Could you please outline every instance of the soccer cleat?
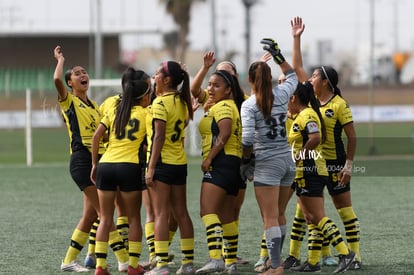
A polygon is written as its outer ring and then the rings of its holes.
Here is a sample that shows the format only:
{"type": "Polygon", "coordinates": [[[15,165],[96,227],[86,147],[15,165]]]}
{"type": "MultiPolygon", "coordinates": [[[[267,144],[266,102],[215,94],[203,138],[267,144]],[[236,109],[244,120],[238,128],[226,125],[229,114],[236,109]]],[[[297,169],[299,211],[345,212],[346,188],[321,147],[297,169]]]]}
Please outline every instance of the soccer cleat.
{"type": "Polygon", "coordinates": [[[258,261],[255,263],[254,267],[254,271],[258,273],[261,273],[265,271],[269,268],[268,264],[269,262],[269,258],[267,257],[260,257],[258,261]]]}
{"type": "Polygon", "coordinates": [[[192,262],[185,264],[180,266],[180,267],[176,272],[176,274],[187,275],[191,275],[195,274],[196,270],[193,263],[192,262]]]}
{"type": "Polygon", "coordinates": [[[128,266],[128,273],[126,274],[131,275],[143,275],[145,272],[144,268],[140,265],[138,265],[137,268],[133,268],[132,266],[128,266]]]}
{"type": "Polygon", "coordinates": [[[284,268],[281,266],[278,267],[274,269],[272,268],[270,268],[264,272],[260,274],[267,275],[283,275],[284,273],[284,268]]]}
{"type": "Polygon", "coordinates": [[[331,255],[327,256],[323,256],[322,259],[322,266],[336,266],[338,265],[338,261],[332,256],[331,255]]]}
{"type": "Polygon", "coordinates": [[[300,259],[296,259],[295,257],[290,255],[291,256],[288,256],[285,260],[283,264],[283,268],[286,269],[291,269],[293,267],[297,267],[301,265],[301,263],[300,259]]]}
{"type": "Polygon", "coordinates": [[[225,265],[225,268],[223,273],[221,274],[238,274],[237,267],[237,262],[233,263],[229,265],[225,265]]]}
{"type": "Polygon", "coordinates": [[[196,269],[196,274],[207,274],[216,272],[220,273],[220,272],[224,271],[225,267],[224,266],[224,261],[221,259],[209,259],[209,261],[201,268],[197,270],[196,269]]]}
{"type": "Polygon", "coordinates": [[[110,272],[106,269],[101,268],[103,267],[97,267],[95,270],[94,275],[110,275],[110,272]]]}
{"type": "Polygon", "coordinates": [[[240,265],[244,265],[249,263],[249,261],[240,257],[237,257],[237,264],[240,265]]]}
{"type": "Polygon", "coordinates": [[[72,262],[68,264],[64,264],[62,261],[61,267],[61,271],[68,272],[89,272],[89,269],[82,266],[76,261],[72,261],[72,262]]]}
{"type": "Polygon", "coordinates": [[[125,263],[118,262],[118,271],[121,272],[128,272],[129,262],[125,262],[125,263]]]}
{"type": "Polygon", "coordinates": [[[156,267],[151,270],[144,273],[146,275],[168,275],[170,274],[169,271],[168,265],[161,267],[156,267]]]}
{"type": "Polygon", "coordinates": [[[84,265],[86,268],[93,269],[96,267],[96,255],[94,254],[87,254],[84,261],[84,265]]]}
{"type": "Polygon", "coordinates": [[[349,267],[349,270],[360,270],[362,266],[362,263],[360,261],[356,260],[354,260],[349,267]]]}
{"type": "Polygon", "coordinates": [[[321,272],[321,268],[319,263],[314,265],[310,264],[308,261],[306,261],[301,265],[293,267],[290,268],[291,271],[304,272],[321,272]]]}
{"type": "Polygon", "coordinates": [[[350,249],[348,255],[339,255],[339,261],[337,269],[335,269],[334,273],[337,273],[344,272],[347,270],[348,270],[354,260],[355,260],[356,254],[352,251],[350,249]]]}

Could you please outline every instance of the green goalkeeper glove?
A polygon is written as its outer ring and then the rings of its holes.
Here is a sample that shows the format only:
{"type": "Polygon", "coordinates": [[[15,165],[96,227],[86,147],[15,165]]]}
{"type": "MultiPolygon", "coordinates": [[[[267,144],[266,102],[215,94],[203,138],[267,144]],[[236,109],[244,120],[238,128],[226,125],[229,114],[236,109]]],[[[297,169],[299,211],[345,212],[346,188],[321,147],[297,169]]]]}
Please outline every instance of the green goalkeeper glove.
{"type": "Polygon", "coordinates": [[[273,39],[269,38],[263,38],[260,42],[260,43],[265,45],[263,45],[263,49],[269,52],[273,57],[276,63],[280,65],[281,64],[286,61],[285,60],[284,56],[281,53],[280,49],[278,45],[273,39]]]}

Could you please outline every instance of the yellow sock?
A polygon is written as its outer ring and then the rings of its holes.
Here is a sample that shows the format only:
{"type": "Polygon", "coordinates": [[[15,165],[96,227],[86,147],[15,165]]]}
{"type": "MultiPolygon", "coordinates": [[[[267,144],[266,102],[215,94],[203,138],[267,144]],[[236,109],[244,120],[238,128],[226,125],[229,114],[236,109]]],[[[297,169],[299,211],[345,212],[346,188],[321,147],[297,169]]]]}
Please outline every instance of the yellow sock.
{"type": "Polygon", "coordinates": [[[352,206],[348,207],[344,208],[338,209],[338,213],[340,216],[344,224],[345,228],[346,237],[347,243],[349,247],[352,251],[356,253],[357,259],[357,260],[361,262],[360,247],[360,228],[359,221],[354,211],[352,206]]]}
{"type": "Polygon", "coordinates": [[[222,225],[223,229],[223,242],[224,252],[223,257],[224,255],[225,263],[226,265],[230,265],[236,262],[237,262],[238,237],[238,229],[235,222],[231,222],[231,223],[224,224],[222,225]]]}
{"type": "Polygon", "coordinates": [[[349,251],[337,227],[334,222],[327,217],[325,217],[321,219],[321,220],[318,224],[319,229],[321,230],[324,236],[324,238],[328,239],[330,243],[340,255],[348,255],[349,251]]]}
{"type": "Polygon", "coordinates": [[[109,245],[113,251],[119,263],[124,263],[128,261],[129,257],[128,253],[119,234],[117,230],[116,230],[109,233],[109,245]]]}
{"type": "Polygon", "coordinates": [[[89,239],[88,250],[88,254],[90,255],[95,253],[96,235],[97,230],[99,223],[99,219],[97,219],[93,224],[89,233],[89,239]]]}
{"type": "Polygon", "coordinates": [[[172,242],[176,233],[176,231],[171,231],[170,229],[169,234],[169,244],[170,246],[172,242]]]}
{"type": "Polygon", "coordinates": [[[266,244],[266,240],[265,233],[263,233],[261,242],[260,255],[261,258],[265,257],[269,257],[269,256],[266,244]]]}
{"type": "Polygon", "coordinates": [[[324,257],[332,256],[331,250],[330,248],[330,244],[328,239],[324,238],[322,245],[321,252],[321,256],[324,257]]]}
{"type": "Polygon", "coordinates": [[[308,227],[308,262],[313,265],[315,265],[319,263],[321,254],[321,250],[323,239],[323,235],[321,231],[318,227],[318,226],[313,224],[309,224],[308,227]]]}
{"type": "Polygon", "coordinates": [[[139,264],[139,260],[142,252],[142,242],[129,241],[129,265],[134,268],[137,268],[139,264]]]}
{"type": "Polygon", "coordinates": [[[121,216],[117,218],[116,226],[117,230],[121,237],[124,243],[124,245],[128,250],[128,236],[129,230],[128,217],[126,216],[121,216]]]}
{"type": "Polygon", "coordinates": [[[168,263],[168,249],[169,245],[167,244],[170,242],[166,241],[156,241],[156,239],[154,243],[155,247],[156,255],[158,260],[157,263],[157,267],[161,268],[162,267],[166,266],[168,263]]]}
{"type": "Polygon", "coordinates": [[[95,254],[96,252],[96,265],[97,267],[101,267],[102,269],[106,269],[107,267],[106,259],[107,257],[108,246],[108,242],[104,242],[98,241],[96,243],[95,254]]]}
{"type": "Polygon", "coordinates": [[[304,218],[304,216],[299,204],[297,204],[293,223],[290,238],[290,246],[289,255],[295,257],[296,259],[300,259],[300,255],[302,242],[306,234],[307,228],[306,222],[304,218]]]}
{"type": "Polygon", "coordinates": [[[88,239],[88,233],[84,232],[81,231],[76,228],[73,233],[71,238],[71,242],[69,247],[66,253],[66,255],[63,261],[64,264],[68,264],[77,259],[77,257],[82,249],[83,247],[86,243],[88,239]]]}
{"type": "Polygon", "coordinates": [[[146,241],[149,251],[149,258],[150,260],[154,258],[156,256],[155,252],[154,239],[154,222],[150,222],[145,224],[145,233],[146,241]]]}
{"type": "Polygon", "coordinates": [[[182,265],[193,262],[194,258],[194,238],[188,238],[186,239],[181,239],[180,242],[181,246],[181,250],[183,257],[182,261],[182,265]]]}
{"type": "Polygon", "coordinates": [[[202,220],[205,226],[206,230],[207,243],[209,251],[209,255],[211,259],[221,259],[222,257],[222,253],[223,231],[221,223],[217,215],[215,214],[208,214],[204,216],[203,215],[202,220]]]}

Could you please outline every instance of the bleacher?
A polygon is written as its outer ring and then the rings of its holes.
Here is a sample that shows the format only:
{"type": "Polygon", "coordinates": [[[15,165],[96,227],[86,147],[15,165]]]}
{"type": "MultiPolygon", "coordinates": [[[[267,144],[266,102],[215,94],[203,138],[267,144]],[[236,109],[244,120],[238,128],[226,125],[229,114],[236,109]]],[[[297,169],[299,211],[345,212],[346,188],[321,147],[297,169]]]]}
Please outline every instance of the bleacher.
{"type": "MultiPolygon", "coordinates": [[[[29,88],[34,92],[38,92],[42,94],[54,93],[55,91],[53,80],[54,67],[44,68],[36,68],[32,67],[20,68],[8,68],[0,67],[0,95],[12,96],[12,97],[24,95],[26,89],[29,88]]],[[[116,78],[120,79],[121,75],[112,69],[107,68],[103,70],[103,79],[111,79],[116,78]]],[[[90,78],[93,78],[94,72],[86,68],[89,74],[90,78]]]]}

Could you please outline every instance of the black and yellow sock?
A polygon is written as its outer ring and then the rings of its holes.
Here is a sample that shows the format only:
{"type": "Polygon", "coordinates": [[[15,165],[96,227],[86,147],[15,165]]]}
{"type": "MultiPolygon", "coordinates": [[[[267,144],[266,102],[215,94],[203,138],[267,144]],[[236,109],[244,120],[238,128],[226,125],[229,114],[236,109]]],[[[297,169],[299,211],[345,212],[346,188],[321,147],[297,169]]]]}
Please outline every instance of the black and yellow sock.
{"type": "Polygon", "coordinates": [[[124,245],[128,251],[128,240],[129,228],[128,217],[126,216],[121,216],[117,218],[116,227],[123,241],[124,245]]]}
{"type": "Polygon", "coordinates": [[[76,228],[73,233],[71,238],[70,245],[66,253],[66,255],[63,261],[64,264],[68,264],[77,259],[77,257],[83,248],[86,243],[88,239],[88,235],[90,235],[86,232],[82,232],[76,228]]]}
{"type": "Polygon", "coordinates": [[[223,244],[224,252],[223,254],[225,262],[226,265],[230,265],[236,262],[237,262],[238,239],[238,228],[235,222],[231,222],[231,223],[224,224],[222,225],[223,231],[223,244]]]}
{"type": "Polygon", "coordinates": [[[183,256],[181,263],[183,265],[193,262],[194,258],[194,238],[187,238],[185,239],[181,239],[180,242],[181,248],[181,252],[183,256]]]}
{"type": "Polygon", "coordinates": [[[270,256],[268,254],[268,252],[266,244],[266,237],[265,233],[263,233],[261,242],[260,251],[260,258],[266,257],[270,256]]]}
{"type": "Polygon", "coordinates": [[[334,222],[327,217],[325,217],[321,219],[321,220],[318,224],[319,229],[321,230],[324,236],[324,238],[328,239],[330,243],[340,255],[348,255],[349,251],[337,227],[334,222]]]}
{"type": "Polygon", "coordinates": [[[155,252],[154,237],[154,222],[149,222],[145,224],[145,233],[146,243],[149,250],[149,260],[153,259],[156,256],[155,252]]]}
{"type": "Polygon", "coordinates": [[[328,239],[324,238],[323,241],[321,251],[321,257],[325,257],[332,256],[331,250],[330,247],[330,243],[328,239]]]}
{"type": "Polygon", "coordinates": [[[142,242],[133,241],[129,241],[129,265],[134,268],[137,268],[139,264],[140,257],[142,252],[142,242]]]}
{"type": "Polygon", "coordinates": [[[361,262],[360,249],[360,228],[359,221],[354,211],[352,206],[348,207],[344,208],[338,209],[338,213],[340,216],[344,224],[347,243],[349,248],[354,252],[356,253],[357,260],[361,262]]]}
{"type": "Polygon", "coordinates": [[[109,233],[109,245],[113,251],[119,263],[124,263],[128,261],[129,257],[128,253],[123,243],[122,239],[117,230],[116,230],[109,233]]]}
{"type": "Polygon", "coordinates": [[[309,224],[308,227],[308,262],[313,265],[317,265],[320,261],[322,244],[324,238],[322,233],[318,226],[314,224],[309,224]]]}
{"type": "Polygon", "coordinates": [[[169,246],[170,246],[173,240],[176,233],[176,231],[171,231],[170,229],[169,234],[169,246]]]}
{"type": "Polygon", "coordinates": [[[206,229],[206,234],[207,242],[209,253],[209,257],[212,259],[221,259],[222,257],[222,252],[223,232],[222,225],[217,215],[215,214],[208,214],[204,216],[203,215],[202,220],[206,229]]]}
{"type": "Polygon", "coordinates": [[[157,267],[160,268],[161,268],[167,265],[168,263],[168,255],[169,241],[156,241],[155,239],[154,244],[156,253],[157,261],[157,267]]]}
{"type": "Polygon", "coordinates": [[[306,235],[307,227],[306,222],[304,218],[304,216],[299,204],[297,204],[293,223],[290,238],[290,246],[289,255],[295,257],[296,259],[300,259],[300,257],[301,245],[305,235],[306,235]]]}
{"type": "Polygon", "coordinates": [[[102,269],[106,269],[107,267],[107,261],[106,263],[108,248],[108,242],[104,242],[98,241],[96,243],[95,254],[96,252],[96,267],[101,267],[102,269]]]}
{"type": "Polygon", "coordinates": [[[96,235],[97,230],[99,223],[99,219],[97,219],[93,224],[89,233],[88,253],[90,255],[95,253],[96,235]]]}

